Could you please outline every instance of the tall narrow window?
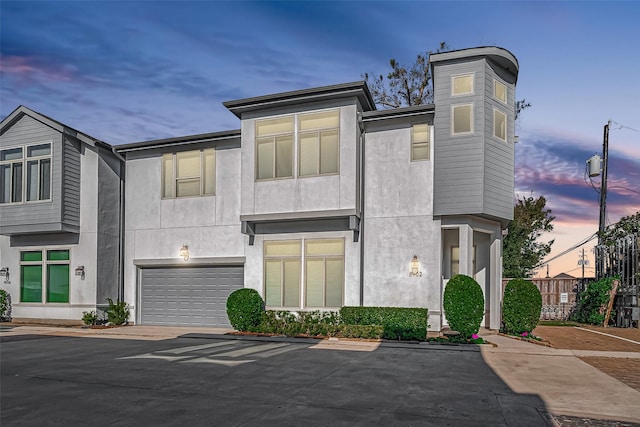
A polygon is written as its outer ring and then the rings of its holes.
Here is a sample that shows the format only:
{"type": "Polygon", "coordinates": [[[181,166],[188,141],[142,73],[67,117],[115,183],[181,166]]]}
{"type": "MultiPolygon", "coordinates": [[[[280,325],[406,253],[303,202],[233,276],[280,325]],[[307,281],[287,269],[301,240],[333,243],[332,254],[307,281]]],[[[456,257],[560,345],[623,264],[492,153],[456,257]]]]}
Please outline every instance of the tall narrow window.
{"type": "Polygon", "coordinates": [[[494,97],[504,103],[508,102],[507,101],[507,90],[506,85],[496,80],[494,80],[494,97]]]}
{"type": "Polygon", "coordinates": [[[301,249],[301,241],[271,241],[264,243],[264,272],[265,294],[265,302],[267,306],[276,307],[300,307],[300,301],[301,249]]]}
{"type": "Polygon", "coordinates": [[[203,150],[197,150],[164,154],[162,160],[162,198],[185,197],[211,195],[215,194],[215,149],[205,149],[203,150]]]}
{"type": "Polygon", "coordinates": [[[506,142],[506,114],[499,110],[494,110],[494,136],[506,142]]]}
{"type": "Polygon", "coordinates": [[[452,108],[452,134],[467,134],[473,132],[473,104],[466,104],[464,105],[454,105],[452,108]]]}
{"type": "Polygon", "coordinates": [[[474,83],[473,74],[465,74],[467,75],[453,76],[452,79],[452,96],[474,94],[474,83]]]}
{"type": "Polygon", "coordinates": [[[310,114],[300,115],[298,119],[299,161],[299,176],[309,176],[327,174],[334,174],[338,172],[339,164],[339,110],[334,110],[323,112],[310,114]]]}
{"type": "Polygon", "coordinates": [[[306,240],[305,245],[305,307],[341,307],[343,299],[344,275],[344,240],[340,239],[328,240],[306,240]]]}
{"type": "Polygon", "coordinates": [[[0,150],[0,203],[17,203],[22,202],[23,158],[23,147],[0,150]]]}
{"type": "Polygon", "coordinates": [[[46,275],[47,273],[46,282],[47,286],[46,299],[47,302],[63,303],[69,303],[69,297],[70,274],[69,255],[69,250],[47,250],[46,275]]]}
{"type": "Polygon", "coordinates": [[[417,124],[412,126],[412,142],[411,159],[412,161],[425,160],[429,160],[430,150],[429,144],[430,140],[430,129],[429,125],[425,124],[417,124]]]}
{"type": "Polygon", "coordinates": [[[256,179],[261,180],[281,178],[289,178],[293,177],[293,158],[294,116],[289,116],[280,118],[256,121],[256,179]]]}
{"type": "Polygon", "coordinates": [[[27,191],[27,201],[46,200],[50,199],[51,175],[51,144],[41,144],[27,147],[27,183],[26,187],[27,191]]]}
{"type": "Polygon", "coordinates": [[[26,251],[21,253],[21,258],[20,267],[21,271],[20,282],[20,302],[42,302],[43,276],[43,264],[42,251],[26,251]]]}

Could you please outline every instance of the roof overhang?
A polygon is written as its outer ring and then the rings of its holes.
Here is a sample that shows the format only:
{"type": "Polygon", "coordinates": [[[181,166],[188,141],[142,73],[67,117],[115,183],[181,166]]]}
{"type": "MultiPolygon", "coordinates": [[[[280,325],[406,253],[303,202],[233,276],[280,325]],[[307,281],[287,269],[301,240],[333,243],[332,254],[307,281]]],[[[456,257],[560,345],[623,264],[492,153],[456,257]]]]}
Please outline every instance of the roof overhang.
{"type": "Polygon", "coordinates": [[[181,146],[211,142],[219,142],[237,139],[241,137],[241,132],[238,128],[237,130],[233,130],[210,133],[192,135],[186,136],[152,140],[120,145],[116,146],[115,149],[118,153],[122,153],[162,148],[167,147],[172,147],[181,146]]]}
{"type": "Polygon", "coordinates": [[[516,81],[519,70],[519,65],[515,56],[509,50],[495,46],[488,46],[484,47],[479,47],[457,50],[431,54],[429,58],[430,67],[433,75],[433,67],[434,63],[479,57],[484,57],[488,58],[512,74],[513,74],[516,81]]]}

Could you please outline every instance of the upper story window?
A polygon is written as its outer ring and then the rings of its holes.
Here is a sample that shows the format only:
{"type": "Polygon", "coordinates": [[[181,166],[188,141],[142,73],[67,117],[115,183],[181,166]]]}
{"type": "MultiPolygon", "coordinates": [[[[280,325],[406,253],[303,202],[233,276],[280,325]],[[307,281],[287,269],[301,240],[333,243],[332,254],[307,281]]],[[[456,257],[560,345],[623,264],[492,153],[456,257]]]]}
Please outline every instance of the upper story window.
{"type": "Polygon", "coordinates": [[[33,145],[0,150],[0,203],[15,203],[51,200],[51,143],[33,145]]]}
{"type": "Polygon", "coordinates": [[[257,158],[256,167],[256,179],[261,180],[265,179],[288,178],[293,177],[293,164],[294,116],[258,121],[256,123],[256,154],[257,158]]]}
{"type": "Polygon", "coordinates": [[[276,118],[256,121],[256,180],[266,180],[286,178],[293,178],[295,170],[298,177],[314,176],[330,174],[335,174],[339,172],[339,109],[312,113],[299,114],[276,118]],[[294,163],[297,148],[297,168],[294,163]]]}
{"type": "Polygon", "coordinates": [[[339,152],[339,110],[333,110],[331,111],[301,115],[298,118],[299,164],[299,176],[309,176],[327,174],[333,174],[338,172],[339,152]]]}
{"type": "Polygon", "coordinates": [[[500,101],[506,104],[507,100],[507,90],[506,85],[496,80],[494,80],[494,97],[500,101]]]}
{"type": "Polygon", "coordinates": [[[173,198],[214,195],[216,183],[215,176],[215,149],[205,149],[164,154],[162,160],[162,177],[163,181],[162,192],[162,198],[173,198]]]}
{"type": "Polygon", "coordinates": [[[426,124],[417,124],[412,126],[412,137],[411,160],[414,161],[425,160],[429,160],[430,150],[429,144],[430,140],[430,126],[426,124]]]}
{"type": "Polygon", "coordinates": [[[463,104],[452,106],[452,134],[455,135],[468,134],[473,133],[473,104],[463,104]]]}
{"type": "Polygon", "coordinates": [[[506,127],[507,117],[505,113],[499,110],[494,109],[494,136],[506,142],[507,136],[506,127]]]}
{"type": "Polygon", "coordinates": [[[466,75],[452,76],[452,96],[474,94],[474,78],[473,74],[464,74],[466,75]]]}

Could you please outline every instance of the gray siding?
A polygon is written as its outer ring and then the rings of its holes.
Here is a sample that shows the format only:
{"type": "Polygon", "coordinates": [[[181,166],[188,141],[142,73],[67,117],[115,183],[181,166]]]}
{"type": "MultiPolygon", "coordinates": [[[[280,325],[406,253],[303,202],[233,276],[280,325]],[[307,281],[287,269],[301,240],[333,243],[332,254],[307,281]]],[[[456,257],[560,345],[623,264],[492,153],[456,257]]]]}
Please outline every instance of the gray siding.
{"type": "Polygon", "coordinates": [[[62,136],[59,132],[25,114],[13,126],[0,136],[0,147],[7,147],[48,142],[52,142],[52,185],[51,202],[43,202],[23,203],[11,205],[0,205],[0,234],[10,235],[14,234],[58,231],[62,230],[61,205],[62,145],[62,136]]]}
{"type": "Polygon", "coordinates": [[[514,78],[488,59],[475,59],[467,61],[460,60],[437,64],[434,68],[434,92],[436,109],[435,118],[434,164],[434,215],[476,214],[495,219],[509,220],[513,218],[514,170],[514,78]],[[453,105],[473,103],[473,119],[474,127],[472,135],[452,136],[451,109],[453,105]],[[451,96],[451,80],[453,75],[474,73],[474,91],[473,95],[451,96]],[[494,137],[494,108],[507,114],[507,141],[494,137]],[[507,100],[506,104],[493,97],[494,78],[507,85],[507,100]]]}
{"type": "Polygon", "coordinates": [[[75,227],[79,227],[80,223],[80,196],[81,174],[80,143],[65,136],[62,153],[63,161],[62,174],[63,178],[62,183],[62,222],[67,225],[75,227]]]}
{"type": "Polygon", "coordinates": [[[475,60],[468,62],[460,62],[436,66],[434,82],[435,119],[434,152],[434,215],[468,214],[481,213],[483,209],[483,193],[484,171],[483,159],[484,107],[484,60],[475,60]],[[452,105],[473,104],[473,133],[469,135],[451,136],[452,105]],[[453,75],[474,73],[474,94],[451,97],[451,80],[453,75]]]}
{"type": "Polygon", "coordinates": [[[106,304],[106,298],[117,299],[118,295],[119,274],[120,234],[120,163],[109,151],[98,148],[98,197],[97,220],[97,250],[96,305],[106,304]]]}

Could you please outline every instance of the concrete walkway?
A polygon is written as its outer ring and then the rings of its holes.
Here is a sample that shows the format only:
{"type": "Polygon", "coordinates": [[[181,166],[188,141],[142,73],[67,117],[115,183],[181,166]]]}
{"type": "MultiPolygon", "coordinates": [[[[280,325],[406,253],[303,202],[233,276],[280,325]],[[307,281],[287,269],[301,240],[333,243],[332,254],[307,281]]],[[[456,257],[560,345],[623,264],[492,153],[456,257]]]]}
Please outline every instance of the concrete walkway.
{"type": "Polygon", "coordinates": [[[537,394],[545,403],[551,413],[589,418],[615,420],[640,423],[640,392],[604,373],[579,359],[580,356],[614,357],[619,358],[640,358],[640,353],[556,349],[486,332],[483,337],[498,347],[482,346],[481,350],[484,360],[511,389],[518,393],[537,394]]]}
{"type": "MultiPolygon", "coordinates": [[[[381,346],[403,347],[420,351],[442,350],[455,351],[480,351],[484,360],[509,387],[517,393],[539,395],[551,413],[597,419],[614,420],[640,423],[640,393],[579,359],[584,356],[627,358],[640,358],[640,353],[603,352],[597,351],[556,349],[499,335],[491,331],[481,331],[481,336],[495,345],[470,346],[462,345],[458,346],[346,340],[331,339],[318,342],[317,348],[336,350],[372,351],[381,346]]],[[[0,324],[0,342],[4,336],[29,334],[160,341],[185,336],[203,337],[228,333],[232,329],[194,327],[134,326],[100,329],[87,329],[74,327],[23,326],[0,324]]],[[[270,340],[265,337],[259,339],[270,340]]]]}

